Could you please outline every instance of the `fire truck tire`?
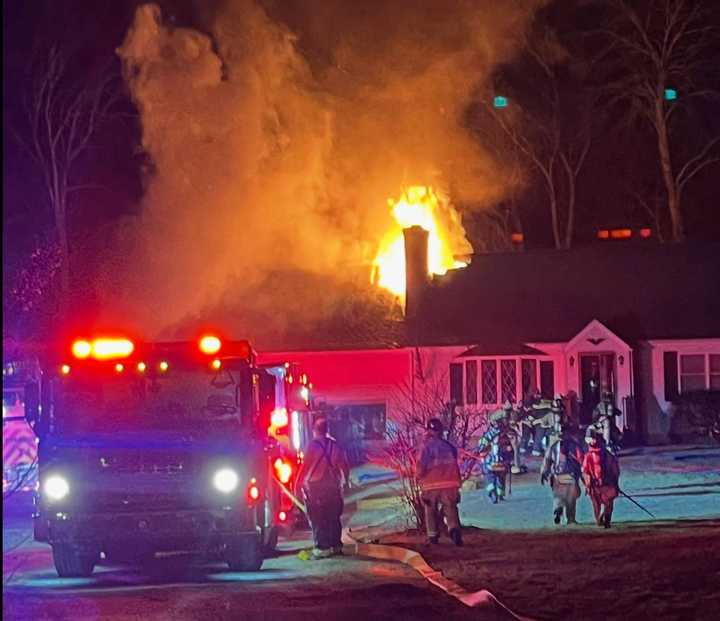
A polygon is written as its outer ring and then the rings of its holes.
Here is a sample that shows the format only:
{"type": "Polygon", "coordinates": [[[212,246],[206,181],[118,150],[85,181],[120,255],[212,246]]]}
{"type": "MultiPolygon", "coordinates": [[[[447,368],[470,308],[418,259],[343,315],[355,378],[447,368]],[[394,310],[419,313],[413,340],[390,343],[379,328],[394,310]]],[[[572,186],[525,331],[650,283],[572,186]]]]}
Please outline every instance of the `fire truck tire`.
{"type": "Polygon", "coordinates": [[[77,547],[67,543],[59,543],[52,546],[53,562],[59,577],[87,577],[91,575],[96,564],[99,559],[97,554],[81,550],[77,547]]]}
{"type": "Polygon", "coordinates": [[[226,560],[230,569],[234,571],[246,572],[253,571],[257,571],[261,568],[263,561],[262,547],[260,538],[256,535],[249,535],[237,537],[228,544],[226,550],[226,560]]]}

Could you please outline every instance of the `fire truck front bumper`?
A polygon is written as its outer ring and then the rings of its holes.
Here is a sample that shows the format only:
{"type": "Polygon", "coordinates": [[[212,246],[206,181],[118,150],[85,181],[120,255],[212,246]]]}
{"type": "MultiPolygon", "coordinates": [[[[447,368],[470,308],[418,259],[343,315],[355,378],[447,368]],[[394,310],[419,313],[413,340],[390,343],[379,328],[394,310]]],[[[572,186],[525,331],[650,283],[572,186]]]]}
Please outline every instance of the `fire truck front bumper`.
{"type": "Polygon", "coordinates": [[[143,544],[156,550],[201,550],[225,543],[239,536],[260,534],[260,528],[257,523],[255,509],[242,509],[199,509],[176,511],[142,511],[122,513],[87,513],[64,511],[36,514],[35,519],[35,539],[52,544],[63,542],[101,547],[131,541],[134,545],[143,544]]]}

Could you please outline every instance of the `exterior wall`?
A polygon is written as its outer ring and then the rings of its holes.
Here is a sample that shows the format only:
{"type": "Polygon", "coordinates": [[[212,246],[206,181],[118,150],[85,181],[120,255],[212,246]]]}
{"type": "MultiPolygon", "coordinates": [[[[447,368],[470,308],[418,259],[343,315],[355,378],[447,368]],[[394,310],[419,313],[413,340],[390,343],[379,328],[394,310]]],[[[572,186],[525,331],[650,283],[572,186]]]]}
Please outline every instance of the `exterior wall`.
{"type": "Polygon", "coordinates": [[[468,347],[463,345],[450,347],[422,347],[417,351],[413,348],[291,352],[265,352],[258,355],[259,363],[282,362],[288,361],[298,363],[308,375],[313,385],[313,397],[316,402],[323,402],[335,406],[385,403],[388,419],[395,419],[408,407],[411,397],[414,373],[418,392],[422,383],[421,376],[427,383],[440,382],[444,387],[445,396],[449,400],[449,383],[447,378],[450,361],[468,347]]]}
{"type": "Polygon", "coordinates": [[[669,441],[668,434],[670,430],[671,403],[665,399],[665,388],[663,356],[665,352],[676,352],[680,355],[695,354],[720,354],[720,338],[711,338],[707,339],[661,340],[652,340],[641,343],[639,361],[639,369],[642,375],[639,379],[642,386],[642,403],[645,426],[644,431],[645,440],[649,443],[665,443],[669,441]]]}

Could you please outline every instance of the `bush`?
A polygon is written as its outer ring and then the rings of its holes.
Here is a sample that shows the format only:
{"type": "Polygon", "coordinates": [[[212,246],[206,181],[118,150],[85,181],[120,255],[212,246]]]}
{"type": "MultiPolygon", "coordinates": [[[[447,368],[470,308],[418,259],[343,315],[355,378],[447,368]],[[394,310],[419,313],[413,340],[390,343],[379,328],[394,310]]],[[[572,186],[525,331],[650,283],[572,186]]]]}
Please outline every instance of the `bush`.
{"type": "Polygon", "coordinates": [[[673,440],[678,441],[688,440],[692,435],[704,438],[712,438],[715,442],[720,442],[720,390],[704,390],[682,394],[673,403],[673,413],[671,422],[670,435],[673,440]]]}

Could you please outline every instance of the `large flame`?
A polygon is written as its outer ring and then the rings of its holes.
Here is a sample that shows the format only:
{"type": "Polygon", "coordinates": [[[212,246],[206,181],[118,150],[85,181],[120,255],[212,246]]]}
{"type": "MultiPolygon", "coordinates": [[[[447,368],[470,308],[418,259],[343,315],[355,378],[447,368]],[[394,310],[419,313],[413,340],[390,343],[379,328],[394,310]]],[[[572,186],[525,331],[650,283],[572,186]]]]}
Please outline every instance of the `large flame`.
{"type": "Polygon", "coordinates": [[[420,226],[429,233],[428,250],[428,273],[443,275],[451,268],[466,267],[466,262],[455,259],[453,251],[463,255],[472,249],[465,236],[459,216],[453,207],[440,199],[431,186],[412,186],[403,192],[399,200],[387,199],[395,222],[382,240],[374,264],[372,280],[376,284],[387,289],[399,297],[404,298],[406,283],[405,259],[403,229],[413,226],[420,226]],[[453,247],[453,240],[460,240],[454,245],[459,247],[453,247]]]}

